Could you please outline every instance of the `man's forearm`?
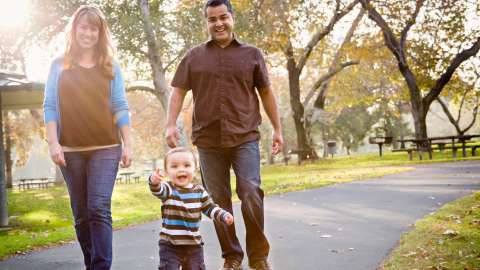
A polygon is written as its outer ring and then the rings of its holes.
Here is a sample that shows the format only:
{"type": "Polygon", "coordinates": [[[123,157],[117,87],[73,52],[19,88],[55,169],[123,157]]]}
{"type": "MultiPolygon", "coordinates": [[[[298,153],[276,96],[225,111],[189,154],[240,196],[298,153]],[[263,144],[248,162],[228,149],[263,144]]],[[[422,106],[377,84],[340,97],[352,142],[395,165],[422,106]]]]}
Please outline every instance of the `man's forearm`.
{"type": "Polygon", "coordinates": [[[176,125],[176,121],[179,115],[182,108],[184,99],[186,94],[186,91],[182,89],[178,88],[174,88],[171,95],[169,99],[168,111],[167,116],[167,127],[170,126],[174,126],[176,125]]]}
{"type": "Polygon", "coordinates": [[[272,124],[274,130],[278,132],[282,131],[281,130],[281,125],[278,108],[275,96],[271,88],[267,88],[262,90],[258,92],[260,92],[260,98],[261,98],[264,109],[272,124]]]}

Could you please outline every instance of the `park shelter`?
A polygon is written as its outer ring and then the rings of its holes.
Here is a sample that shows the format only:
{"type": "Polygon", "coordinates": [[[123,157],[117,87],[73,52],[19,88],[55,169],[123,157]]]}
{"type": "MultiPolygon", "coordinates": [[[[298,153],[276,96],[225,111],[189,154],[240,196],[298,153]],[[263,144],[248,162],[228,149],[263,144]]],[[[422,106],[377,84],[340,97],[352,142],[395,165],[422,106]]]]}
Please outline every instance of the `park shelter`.
{"type": "Polygon", "coordinates": [[[33,109],[41,108],[43,101],[43,93],[44,85],[41,83],[31,82],[23,75],[0,72],[0,143],[0,171],[0,226],[8,226],[7,196],[6,189],[5,166],[5,148],[3,143],[4,139],[3,130],[3,116],[2,112],[6,110],[33,109]]]}

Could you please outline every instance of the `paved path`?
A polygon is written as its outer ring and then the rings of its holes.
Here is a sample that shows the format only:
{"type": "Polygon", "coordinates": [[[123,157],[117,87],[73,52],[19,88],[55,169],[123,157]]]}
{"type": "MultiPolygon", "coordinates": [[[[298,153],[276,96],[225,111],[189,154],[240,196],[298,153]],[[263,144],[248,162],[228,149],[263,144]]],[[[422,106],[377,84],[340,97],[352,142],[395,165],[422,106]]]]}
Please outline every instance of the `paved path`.
{"type": "MultiPolygon", "coordinates": [[[[437,209],[445,203],[466,195],[480,188],[480,161],[473,161],[417,166],[417,170],[370,180],[335,185],[323,188],[268,197],[265,201],[266,217],[266,230],[272,244],[271,259],[276,270],[343,270],[347,269],[364,270],[374,270],[383,259],[397,243],[401,234],[409,230],[412,223],[437,209]]],[[[155,269],[158,258],[156,245],[160,223],[157,221],[114,232],[114,270],[132,270],[155,269]]],[[[70,244],[13,258],[0,263],[0,270],[54,270],[58,269],[67,270],[82,269],[81,252],[77,244],[70,244]]],[[[219,247],[214,234],[213,226],[209,220],[204,220],[201,230],[204,234],[207,269],[217,269],[222,261],[219,257],[219,247]]],[[[234,212],[240,220],[240,205],[236,204],[234,212]]],[[[243,226],[237,226],[242,239],[244,238],[243,226]]]]}

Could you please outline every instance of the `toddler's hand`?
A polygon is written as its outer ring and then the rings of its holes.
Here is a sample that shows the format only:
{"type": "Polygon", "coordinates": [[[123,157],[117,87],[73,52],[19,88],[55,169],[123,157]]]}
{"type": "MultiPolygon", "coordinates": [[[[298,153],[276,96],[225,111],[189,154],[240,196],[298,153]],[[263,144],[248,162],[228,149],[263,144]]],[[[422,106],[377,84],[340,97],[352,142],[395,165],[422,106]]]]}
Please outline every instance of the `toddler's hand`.
{"type": "Polygon", "coordinates": [[[164,176],[162,172],[157,168],[152,174],[150,177],[150,183],[153,185],[158,185],[162,182],[163,182],[165,177],[164,176]]]}
{"type": "Polygon", "coordinates": [[[234,217],[229,213],[227,213],[224,218],[224,220],[223,220],[225,224],[230,225],[232,225],[234,221],[234,217]]]}

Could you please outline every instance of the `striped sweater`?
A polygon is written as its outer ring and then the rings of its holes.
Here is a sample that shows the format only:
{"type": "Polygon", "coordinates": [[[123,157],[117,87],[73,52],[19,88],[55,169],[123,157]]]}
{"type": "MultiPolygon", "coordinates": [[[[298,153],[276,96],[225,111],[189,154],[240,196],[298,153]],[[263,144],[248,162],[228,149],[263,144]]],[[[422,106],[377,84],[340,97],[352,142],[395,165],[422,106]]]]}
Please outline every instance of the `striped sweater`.
{"type": "Polygon", "coordinates": [[[199,229],[202,213],[216,221],[223,222],[227,212],[216,205],[205,190],[201,185],[195,184],[190,188],[180,188],[169,182],[163,182],[159,185],[150,185],[150,189],[153,195],[154,195],[162,200],[162,228],[160,232],[160,239],[167,241],[175,245],[201,245],[202,241],[199,229]]]}

